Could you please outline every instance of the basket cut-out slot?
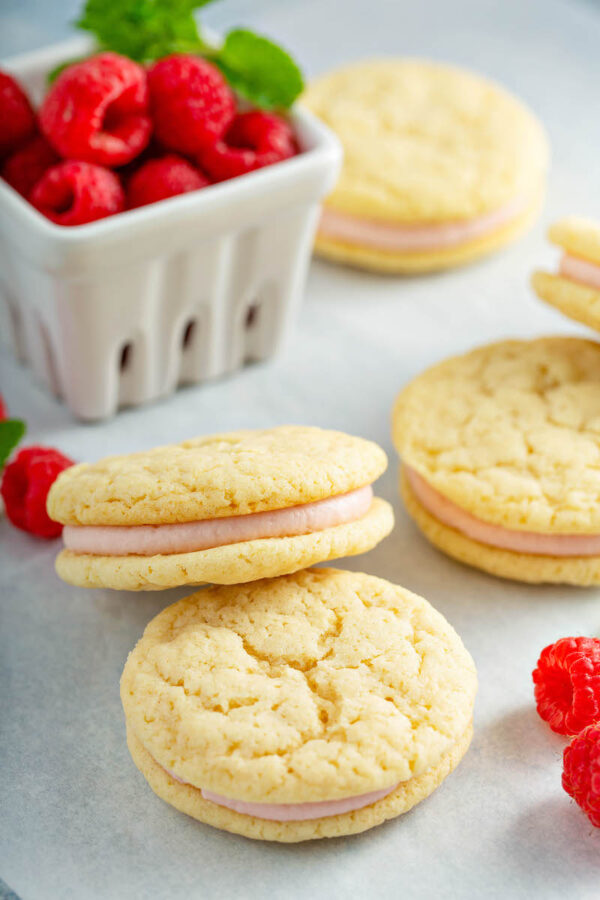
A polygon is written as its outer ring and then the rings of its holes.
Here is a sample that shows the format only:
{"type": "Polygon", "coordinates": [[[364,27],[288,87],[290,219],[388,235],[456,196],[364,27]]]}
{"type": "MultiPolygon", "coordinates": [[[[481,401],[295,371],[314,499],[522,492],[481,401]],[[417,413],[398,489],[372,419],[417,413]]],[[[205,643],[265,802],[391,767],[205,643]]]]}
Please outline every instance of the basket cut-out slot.
{"type": "Polygon", "coordinates": [[[119,357],[119,369],[120,373],[124,373],[130,370],[133,358],[133,345],[131,342],[127,342],[122,346],[119,357]]]}
{"type": "Polygon", "coordinates": [[[185,323],[182,335],[181,346],[184,352],[191,350],[196,340],[197,328],[197,321],[194,319],[190,319],[185,323]]]}

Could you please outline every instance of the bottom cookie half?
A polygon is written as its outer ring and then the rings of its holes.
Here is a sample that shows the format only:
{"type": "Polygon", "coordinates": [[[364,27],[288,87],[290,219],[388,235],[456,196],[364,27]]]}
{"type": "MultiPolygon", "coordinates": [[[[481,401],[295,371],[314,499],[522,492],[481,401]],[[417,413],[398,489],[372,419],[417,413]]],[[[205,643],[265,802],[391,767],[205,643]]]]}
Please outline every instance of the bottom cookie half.
{"type": "Polygon", "coordinates": [[[436,271],[467,264],[496,251],[520,237],[534,222],[539,212],[541,201],[537,201],[516,219],[486,235],[459,245],[443,249],[417,252],[395,252],[379,250],[375,248],[353,244],[321,235],[317,235],[315,250],[318,255],[332,261],[387,274],[416,274],[436,271]]]}
{"type": "Polygon", "coordinates": [[[592,287],[558,275],[537,271],[532,278],[532,285],[538,296],[543,300],[553,306],[571,319],[578,321],[600,332],[600,292],[592,287]]]}
{"type": "Polygon", "coordinates": [[[151,556],[100,556],[63,550],[56,559],[56,571],[65,582],[83,587],[99,587],[123,590],[160,590],[182,585],[219,584],[236,584],[293,573],[317,563],[362,553],[371,549],[390,533],[394,523],[392,507],[384,500],[375,497],[369,511],[360,519],[308,534],[289,537],[257,539],[194,552],[151,556]]]}
{"type": "Polygon", "coordinates": [[[406,474],[402,471],[400,484],[401,492],[407,511],[428,540],[447,555],[465,564],[499,577],[529,583],[552,583],[588,586],[600,584],[600,557],[556,557],[518,553],[479,543],[436,519],[420,504],[410,486],[406,474]]]}
{"type": "Polygon", "coordinates": [[[158,796],[180,811],[208,825],[253,839],[292,843],[313,839],[338,837],[362,832],[406,812],[433,792],[458,764],[468,749],[472,736],[472,725],[436,766],[402,784],[381,800],[369,806],[344,814],[297,822],[276,822],[238,813],[204,799],[199,789],[176,781],[152,758],[131,730],[127,728],[127,742],[133,761],[158,796]]]}

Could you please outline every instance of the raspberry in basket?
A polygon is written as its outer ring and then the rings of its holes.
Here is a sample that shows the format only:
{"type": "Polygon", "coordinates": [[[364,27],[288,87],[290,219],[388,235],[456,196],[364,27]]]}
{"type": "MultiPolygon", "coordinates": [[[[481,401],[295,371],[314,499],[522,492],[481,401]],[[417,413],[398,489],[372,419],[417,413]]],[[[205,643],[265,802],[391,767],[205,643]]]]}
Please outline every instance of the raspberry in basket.
{"type": "Polygon", "coordinates": [[[212,144],[224,134],[235,116],[235,102],[233,94],[218,69],[208,62],[198,57],[181,54],[175,54],[159,61],[150,68],[148,75],[151,114],[157,139],[167,148],[193,156],[199,153],[202,148],[212,144]]]}
{"type": "Polygon", "coordinates": [[[127,185],[127,207],[133,208],[156,202],[183,193],[200,189],[210,183],[201,172],[182,157],[170,154],[158,159],[152,159],[143,164],[130,178],[127,185]]]}
{"type": "Polygon", "coordinates": [[[88,223],[122,211],[125,203],[124,194],[120,181],[114,173],[102,167],[82,162],[67,161],[53,167],[47,171],[31,192],[30,201],[40,212],[57,224],[71,226],[88,223]]]}
{"type": "Polygon", "coordinates": [[[14,189],[27,198],[35,185],[50,167],[59,162],[59,157],[44,137],[40,135],[36,135],[21,148],[7,158],[1,170],[1,175],[14,189]]]}
{"type": "Polygon", "coordinates": [[[217,181],[226,180],[291,157],[297,152],[293,131],[288,123],[277,115],[260,111],[251,111],[237,116],[223,139],[204,149],[199,155],[200,164],[217,181]]]}
{"type": "Polygon", "coordinates": [[[533,674],[534,690],[538,714],[549,724],[553,731],[562,734],[576,734],[588,725],[600,720],[600,639],[585,637],[566,637],[543,649],[533,674]]]}
{"type": "Polygon", "coordinates": [[[26,95],[15,79],[6,72],[0,71],[0,157],[13,152],[35,133],[35,116],[30,103],[26,95]]]}
{"type": "Polygon", "coordinates": [[[574,799],[587,815],[594,826],[600,827],[600,721],[585,728],[580,734],[575,737],[565,749],[563,757],[563,771],[562,782],[564,790],[574,799]]]}
{"type": "Polygon", "coordinates": [[[148,90],[145,70],[130,59],[111,52],[105,52],[70,66],[61,73],[45,98],[39,113],[40,126],[48,140],[62,157],[110,167],[123,165],[139,154],[149,142],[152,127],[148,112],[148,90]]]}
{"type": "Polygon", "coordinates": [[[0,493],[4,501],[7,518],[18,528],[43,538],[54,538],[61,534],[63,526],[49,518],[46,511],[46,497],[51,486],[60,472],[74,464],[72,460],[52,448],[33,446],[21,450],[3,471],[0,493]]]}

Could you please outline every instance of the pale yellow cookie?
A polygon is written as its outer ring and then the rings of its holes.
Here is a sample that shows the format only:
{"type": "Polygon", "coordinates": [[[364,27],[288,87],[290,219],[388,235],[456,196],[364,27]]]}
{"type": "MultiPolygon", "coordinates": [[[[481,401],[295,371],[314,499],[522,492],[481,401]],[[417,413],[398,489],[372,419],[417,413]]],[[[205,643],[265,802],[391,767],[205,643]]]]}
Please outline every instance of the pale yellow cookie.
{"type": "Polygon", "coordinates": [[[338,184],[325,202],[324,217],[317,238],[317,251],[333,259],[388,272],[417,272],[458,265],[495,250],[521,233],[536,215],[543,195],[548,159],[547,139],[539,122],[523,104],[499,86],[474,73],[452,66],[419,59],[380,59],[351,64],[314,80],[303,97],[307,106],[336,132],[344,147],[344,165],[338,184]],[[420,249],[409,242],[397,229],[437,229],[420,249]],[[384,226],[395,230],[381,239],[381,233],[366,234],[363,226],[384,226]],[[456,233],[442,238],[439,227],[450,226],[456,233]],[[348,221],[333,221],[331,213],[348,221]]]}
{"type": "Polygon", "coordinates": [[[259,838],[290,841],[357,832],[401,813],[430,793],[457,763],[468,747],[476,684],[474,664],[455,631],[425,600],[386,581],[358,573],[317,568],[272,580],[203,590],[165,609],[150,624],[126,664],[120,684],[132,756],[157,793],[178,808],[217,827],[259,838]],[[390,791],[384,798],[354,811],[301,821],[280,821],[226,808],[225,803],[288,805],[343,801],[373,792],[390,791]],[[218,799],[206,800],[201,791],[216,793],[218,799]]]}
{"type": "Polygon", "coordinates": [[[393,529],[392,506],[372,496],[371,483],[386,469],[387,457],[380,447],[369,441],[338,432],[309,427],[287,426],[262,431],[243,431],[197,438],[178,444],[74,466],[61,474],[50,490],[47,506],[50,517],[66,525],[63,535],[65,548],[57,557],[56,570],[62,579],[77,586],[135,590],[158,590],[186,584],[196,585],[208,582],[231,584],[291,573],[316,563],[370,550],[393,529]],[[319,503],[343,505],[342,511],[321,513],[306,508],[319,503]],[[362,500],[351,499],[357,493],[364,495],[362,500]],[[269,514],[278,514],[278,526],[269,514]]]}
{"type": "Polygon", "coordinates": [[[600,332],[600,224],[584,218],[568,217],[550,226],[548,238],[565,252],[557,274],[537,270],[532,277],[532,286],[541,299],[558,309],[568,317],[600,332]]]}
{"type": "Polygon", "coordinates": [[[421,531],[431,543],[446,554],[462,563],[481,570],[495,576],[521,582],[538,584],[547,583],[567,584],[584,587],[600,584],[600,556],[590,557],[564,557],[524,554],[486,545],[471,539],[457,530],[445,525],[429,513],[417,500],[404,473],[401,478],[401,493],[406,509],[421,531]]]}
{"type": "Polygon", "coordinates": [[[476,349],[432,367],[408,385],[397,398],[393,414],[393,440],[406,467],[416,475],[420,492],[417,498],[413,484],[402,487],[408,510],[431,541],[454,557],[495,574],[528,581],[561,581],[578,584],[600,583],[600,411],[600,345],[580,339],[559,337],[525,341],[505,341],[476,349]]]}

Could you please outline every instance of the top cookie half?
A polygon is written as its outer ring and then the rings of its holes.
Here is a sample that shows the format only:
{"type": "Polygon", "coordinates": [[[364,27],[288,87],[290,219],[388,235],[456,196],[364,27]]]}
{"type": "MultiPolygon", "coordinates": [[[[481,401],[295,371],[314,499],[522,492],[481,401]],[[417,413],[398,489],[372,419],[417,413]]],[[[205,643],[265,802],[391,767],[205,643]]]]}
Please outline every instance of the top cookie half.
{"type": "Polygon", "coordinates": [[[531,206],[541,190],[548,161],[548,145],[541,125],[525,106],[501,87],[469,71],[428,61],[412,59],[387,59],[348,65],[312,82],[304,97],[304,103],[336,132],[343,144],[345,156],[343,170],[337,186],[326,201],[326,208],[342,213],[396,223],[442,223],[459,221],[493,213],[516,201],[531,206]]]}
{"type": "Polygon", "coordinates": [[[526,341],[505,341],[480,348],[432,367],[414,380],[399,395],[393,413],[393,439],[405,465],[446,500],[480,520],[512,530],[539,534],[590,535],[600,534],[600,345],[582,339],[557,337],[526,341]]]}
{"type": "Polygon", "coordinates": [[[48,512],[52,519],[68,525],[158,525],[244,515],[299,505],[346,493],[371,483],[386,469],[387,461],[384,451],[370,441],[340,433],[311,427],[286,426],[262,431],[247,430],[195,438],[181,443],[127,455],[109,457],[94,464],[80,464],[63,472],[52,487],[48,499],[48,512]]]}

